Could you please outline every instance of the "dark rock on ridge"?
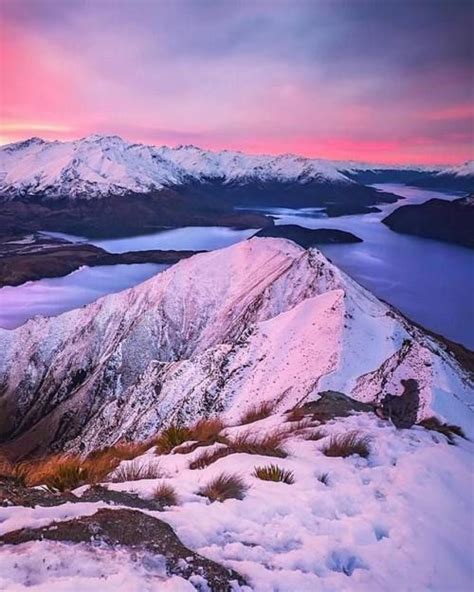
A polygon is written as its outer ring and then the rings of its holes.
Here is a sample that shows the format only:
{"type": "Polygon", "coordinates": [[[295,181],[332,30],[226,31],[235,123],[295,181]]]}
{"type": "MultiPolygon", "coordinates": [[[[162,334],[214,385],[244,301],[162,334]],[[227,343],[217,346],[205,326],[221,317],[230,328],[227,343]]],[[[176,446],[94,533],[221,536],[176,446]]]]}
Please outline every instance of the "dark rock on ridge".
{"type": "Polygon", "coordinates": [[[167,572],[188,579],[195,575],[205,578],[211,590],[218,592],[231,592],[233,581],[241,585],[247,584],[241,575],[233,570],[226,568],[215,562],[205,558],[184,546],[171,527],[165,522],[136,510],[120,509],[99,509],[95,514],[61,522],[57,522],[41,528],[26,528],[8,533],[0,536],[0,543],[14,545],[31,541],[48,540],[60,542],[66,542],[107,545],[112,549],[119,547],[135,552],[145,552],[164,556],[166,560],[167,572]]]}
{"type": "Polygon", "coordinates": [[[474,193],[469,196],[449,202],[441,199],[432,199],[420,205],[409,205],[398,208],[382,221],[387,226],[394,231],[453,243],[474,249],[474,193]]]}
{"type": "Polygon", "coordinates": [[[404,390],[401,396],[389,395],[385,396],[381,403],[381,413],[384,418],[392,421],[397,428],[411,428],[417,421],[418,410],[420,405],[419,388],[418,382],[413,379],[401,380],[404,390]]]}
{"type": "Polygon", "coordinates": [[[92,503],[101,502],[112,505],[144,510],[160,511],[164,509],[156,500],[140,498],[139,494],[122,491],[116,491],[101,485],[94,485],[89,487],[79,496],[71,492],[54,492],[44,488],[27,487],[16,482],[15,478],[0,476],[0,507],[14,506],[33,507],[37,506],[48,507],[58,506],[67,503],[92,502],[92,503]]]}
{"type": "Polygon", "coordinates": [[[272,227],[265,228],[257,232],[254,236],[259,237],[270,237],[285,238],[293,241],[306,249],[314,245],[321,244],[330,244],[353,243],[361,242],[363,240],[349,232],[333,229],[310,229],[296,225],[289,224],[287,225],[276,225],[272,227]]]}
{"type": "Polygon", "coordinates": [[[331,420],[337,417],[346,417],[355,412],[374,412],[375,408],[372,404],[360,402],[342,393],[335,391],[324,391],[317,394],[321,397],[316,400],[305,403],[298,408],[303,415],[312,415],[314,419],[324,422],[331,420]]]}

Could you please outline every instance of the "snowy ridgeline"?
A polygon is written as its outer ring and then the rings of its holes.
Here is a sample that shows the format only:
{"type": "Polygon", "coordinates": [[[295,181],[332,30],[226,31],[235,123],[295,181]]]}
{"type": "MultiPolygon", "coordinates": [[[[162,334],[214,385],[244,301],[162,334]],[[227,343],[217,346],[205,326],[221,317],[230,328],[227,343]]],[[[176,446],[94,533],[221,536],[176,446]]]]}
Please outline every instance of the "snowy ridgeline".
{"type": "MultiPolygon", "coordinates": [[[[190,462],[202,454],[203,447],[189,454],[156,455],[152,449],[133,461],[124,461],[122,465],[153,466],[161,478],[107,484],[109,490],[135,492],[144,500],[152,499],[155,488],[164,483],[172,486],[177,494],[176,504],[160,512],[149,510],[145,512],[170,524],[186,547],[240,574],[249,586],[233,585],[233,590],[261,592],[343,592],[419,592],[469,592],[474,576],[472,558],[472,443],[458,439],[458,446],[449,446],[443,436],[418,428],[399,430],[369,413],[331,420],[319,428],[324,437],[317,441],[307,441],[303,434],[289,439],[285,444],[288,458],[276,459],[250,454],[232,454],[200,470],[189,469],[190,462]],[[370,438],[368,457],[330,458],[321,453],[330,436],[355,430],[370,438]],[[243,498],[211,503],[197,491],[223,472],[240,476],[248,488],[243,498]],[[259,480],[253,474],[254,468],[274,462],[293,473],[294,484],[259,480]]],[[[40,540],[0,548],[0,591],[69,592],[83,590],[102,592],[195,591],[228,589],[207,587],[203,577],[183,578],[166,570],[166,558],[143,549],[111,548],[94,529],[90,532],[91,542],[78,544],[40,540]]],[[[58,506],[27,508],[16,506],[0,508],[0,535],[26,527],[37,528],[59,521],[92,515],[106,503],[78,502],[58,506]]],[[[287,425],[283,416],[272,416],[253,424],[224,430],[227,435],[250,431],[254,435],[287,425]]],[[[88,489],[84,486],[75,492],[80,496],[88,489]]]]}
{"type": "Polygon", "coordinates": [[[306,250],[284,239],[257,238],[220,250],[191,257],[132,289],[103,298],[87,306],[55,317],[34,319],[14,331],[0,330],[0,372],[4,403],[9,405],[13,421],[1,427],[3,439],[14,440],[22,446],[90,451],[123,438],[142,440],[154,435],[158,427],[177,421],[186,422],[220,411],[233,418],[256,402],[280,399],[280,409],[286,409],[325,390],[340,391],[361,401],[377,402],[388,394],[397,395],[403,392],[402,380],[416,379],[420,398],[418,420],[436,413],[472,433],[472,382],[468,372],[442,344],[409,322],[386,303],[382,303],[334,266],[316,249],[306,250]]]}
{"type": "Polygon", "coordinates": [[[160,147],[129,143],[116,136],[99,136],[95,135],[73,142],[48,142],[35,138],[0,148],[0,192],[13,195],[16,191],[45,192],[51,195],[79,195],[87,191],[89,196],[124,193],[128,191],[145,193],[155,189],[188,183],[215,180],[227,183],[251,181],[309,182],[313,181],[352,184],[331,162],[290,155],[275,156],[253,155],[230,151],[214,152],[203,150],[194,146],[160,147]]]}
{"type": "MultiPolygon", "coordinates": [[[[165,187],[171,187],[189,183],[216,181],[222,183],[324,183],[354,185],[348,174],[364,171],[383,171],[387,166],[313,159],[290,154],[280,155],[252,155],[230,151],[213,152],[189,145],[172,148],[165,146],[160,147],[129,143],[117,136],[93,135],[73,142],[46,141],[36,138],[0,147],[0,194],[12,197],[19,195],[40,193],[51,197],[60,196],[81,196],[94,197],[110,194],[119,195],[128,192],[145,193],[165,187]]],[[[473,161],[452,168],[410,166],[389,168],[439,175],[474,176],[473,161]]]]}

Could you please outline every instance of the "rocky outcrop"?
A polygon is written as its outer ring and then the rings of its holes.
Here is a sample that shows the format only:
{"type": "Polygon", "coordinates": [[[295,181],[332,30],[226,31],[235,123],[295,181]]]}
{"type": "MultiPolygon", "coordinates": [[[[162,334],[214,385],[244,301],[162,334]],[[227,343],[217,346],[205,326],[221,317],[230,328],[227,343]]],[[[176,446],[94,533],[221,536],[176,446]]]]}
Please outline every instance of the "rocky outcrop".
{"type": "Polygon", "coordinates": [[[339,392],[333,391],[318,392],[318,400],[307,402],[297,408],[300,413],[304,416],[310,415],[315,419],[319,421],[324,422],[340,417],[346,417],[353,413],[362,412],[374,412],[375,408],[372,404],[364,403],[350,397],[339,392]]]}
{"type": "Polygon", "coordinates": [[[47,540],[68,543],[100,544],[104,547],[115,548],[124,548],[133,553],[146,552],[165,557],[168,574],[175,574],[187,579],[197,576],[205,579],[211,590],[231,592],[233,582],[242,586],[246,583],[243,577],[233,570],[224,567],[192,551],[183,545],[171,527],[165,522],[136,510],[122,509],[100,509],[94,514],[56,523],[40,528],[30,528],[9,532],[0,537],[0,544],[16,545],[31,541],[47,540]]]}

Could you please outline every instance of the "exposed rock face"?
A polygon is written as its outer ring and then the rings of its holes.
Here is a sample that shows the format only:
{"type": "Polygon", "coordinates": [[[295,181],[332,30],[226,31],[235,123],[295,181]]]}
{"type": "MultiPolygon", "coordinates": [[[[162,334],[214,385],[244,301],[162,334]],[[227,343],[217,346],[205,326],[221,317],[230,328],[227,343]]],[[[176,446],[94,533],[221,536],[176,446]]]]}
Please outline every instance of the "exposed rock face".
{"type": "Polygon", "coordinates": [[[286,224],[265,228],[257,232],[254,236],[259,237],[268,237],[283,238],[291,240],[303,247],[308,248],[320,244],[330,244],[353,243],[361,242],[363,240],[349,232],[333,229],[309,229],[296,225],[286,224]]]}
{"type": "Polygon", "coordinates": [[[125,547],[134,552],[146,551],[166,557],[167,573],[179,575],[187,579],[196,576],[203,576],[212,590],[227,592],[232,591],[232,581],[242,585],[246,582],[239,574],[197,554],[183,545],[173,530],[167,523],[136,510],[120,509],[100,509],[95,514],[49,525],[42,528],[26,529],[10,532],[0,537],[0,543],[14,545],[36,540],[49,540],[63,542],[102,544],[111,547],[125,547]]]}
{"type": "Polygon", "coordinates": [[[441,199],[432,199],[420,205],[403,206],[397,209],[382,221],[393,231],[450,242],[474,249],[474,193],[470,196],[449,202],[441,199]]]}
{"type": "Polygon", "coordinates": [[[314,249],[306,250],[284,239],[255,238],[222,250],[190,257],[135,288],[103,298],[88,306],[50,319],[33,319],[15,331],[0,330],[0,436],[8,452],[14,456],[50,450],[93,450],[126,437],[133,440],[146,439],[171,421],[186,422],[221,411],[233,420],[254,402],[281,399],[281,410],[316,398],[319,391],[330,390],[344,392],[363,403],[380,402],[386,394],[402,395],[401,379],[417,378],[420,396],[420,419],[431,413],[432,405],[451,410],[453,423],[470,412],[472,384],[468,371],[436,340],[351,280],[314,249]]]}

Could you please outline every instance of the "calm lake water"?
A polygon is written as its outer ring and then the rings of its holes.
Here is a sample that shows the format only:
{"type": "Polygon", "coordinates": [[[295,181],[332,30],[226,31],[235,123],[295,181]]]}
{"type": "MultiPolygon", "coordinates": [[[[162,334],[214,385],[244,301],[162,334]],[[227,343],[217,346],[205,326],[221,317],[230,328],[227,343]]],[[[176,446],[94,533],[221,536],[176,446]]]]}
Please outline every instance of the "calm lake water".
{"type": "Polygon", "coordinates": [[[168,265],[152,264],[132,264],[126,265],[83,267],[66,276],[58,278],[48,278],[26,283],[20,286],[12,287],[8,286],[0,289],[0,327],[11,329],[19,326],[35,315],[54,316],[91,302],[107,294],[120,291],[139,283],[166,269],[168,265]]]}
{"type": "MultiPolygon", "coordinates": [[[[335,228],[352,232],[363,239],[364,243],[322,246],[321,250],[337,265],[378,296],[394,305],[409,317],[425,326],[474,349],[474,313],[471,301],[474,290],[474,253],[469,249],[436,241],[394,233],[380,222],[389,212],[405,203],[421,203],[431,198],[456,199],[458,195],[435,192],[400,185],[384,184],[375,187],[406,197],[396,204],[385,205],[380,213],[327,219],[316,209],[293,210],[288,208],[266,210],[276,217],[276,223],[293,223],[312,228],[335,228]]],[[[134,285],[163,270],[166,266],[144,264],[140,265],[122,265],[81,269],[63,278],[46,279],[16,287],[0,288],[0,326],[8,328],[16,327],[37,314],[54,315],[90,302],[105,294],[118,291],[134,285]]],[[[153,249],[183,249],[208,250],[225,247],[251,236],[256,230],[239,230],[217,227],[190,227],[164,231],[144,236],[94,241],[69,235],[54,234],[71,240],[91,242],[111,252],[153,249]]]]}
{"type": "Polygon", "coordinates": [[[434,331],[474,349],[474,308],[473,304],[474,282],[474,252],[467,248],[433,240],[414,237],[393,232],[379,221],[400,205],[426,202],[430,198],[457,199],[459,195],[424,190],[401,185],[383,184],[376,187],[405,197],[404,201],[382,207],[382,212],[372,214],[340,217],[331,219],[313,216],[303,218],[299,215],[285,214],[278,216],[279,223],[293,223],[312,228],[335,228],[351,232],[363,239],[364,243],[339,245],[321,245],[321,249],[334,263],[375,294],[398,308],[410,318],[434,331]]]}

